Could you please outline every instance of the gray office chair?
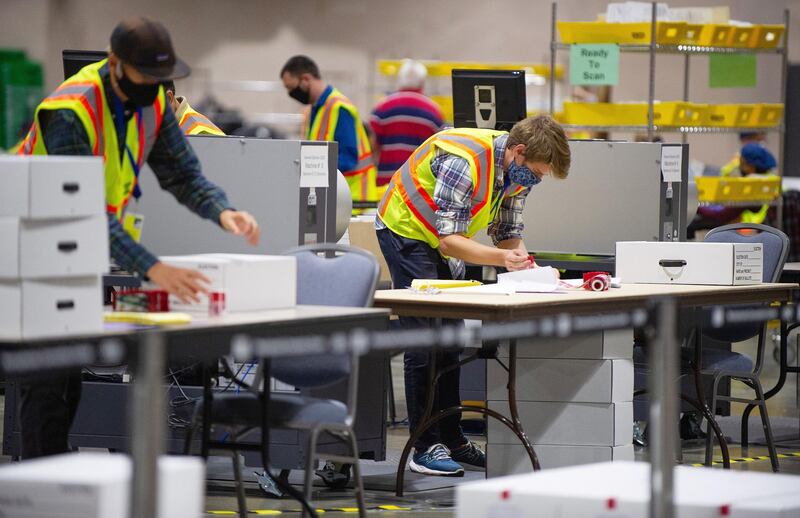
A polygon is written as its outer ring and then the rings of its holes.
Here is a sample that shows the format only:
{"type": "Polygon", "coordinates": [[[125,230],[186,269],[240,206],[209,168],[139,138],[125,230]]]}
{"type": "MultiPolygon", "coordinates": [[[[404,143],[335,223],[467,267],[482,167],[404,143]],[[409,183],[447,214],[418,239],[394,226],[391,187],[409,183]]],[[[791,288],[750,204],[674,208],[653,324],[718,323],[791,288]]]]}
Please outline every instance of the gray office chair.
{"type": "MultiPolygon", "coordinates": [[[[779,465],[760,376],[763,365],[767,328],[767,324],[730,324],[718,329],[708,328],[696,330],[697,347],[702,351],[702,338],[706,337],[725,342],[740,342],[757,336],[758,340],[755,364],[749,357],[735,352],[716,349],[708,349],[702,353],[702,366],[694,366],[704,375],[713,376],[713,384],[710,410],[715,412],[717,401],[739,402],[758,406],[766,439],[773,471],[778,471],[779,465]],[[739,381],[754,391],[755,399],[738,398],[719,394],[720,382],[726,378],[739,381]]],[[[763,247],[763,282],[778,282],[789,251],[789,238],[778,229],[764,225],[739,223],[722,226],[711,230],[705,237],[704,242],[743,243],[761,243],[763,247]]],[[[706,432],[706,465],[711,465],[713,450],[711,427],[709,422],[706,432]]],[[[748,424],[744,415],[742,421],[743,438],[747,436],[744,429],[748,424]]],[[[748,448],[743,439],[742,448],[748,448]]]]}
{"type": "MultiPolygon", "coordinates": [[[[322,459],[352,464],[359,517],[366,517],[363,484],[360,471],[358,446],[353,428],[358,387],[358,355],[320,355],[293,358],[277,358],[272,361],[269,375],[282,382],[300,388],[319,388],[348,378],[347,402],[304,396],[298,393],[270,393],[266,420],[270,428],[285,428],[306,431],[309,435],[305,475],[304,494],[306,503],[311,501],[313,478],[317,460],[322,459]],[[348,443],[353,455],[317,454],[318,435],[326,431],[332,436],[348,443]]],[[[379,274],[379,264],[371,253],[353,247],[329,244],[319,244],[295,248],[286,253],[297,257],[297,303],[305,305],[329,305],[359,307],[371,306],[379,274]]],[[[258,388],[264,375],[260,364],[254,383],[240,394],[227,392],[213,396],[211,406],[211,422],[231,428],[230,440],[211,442],[207,436],[202,438],[211,448],[233,451],[237,493],[240,514],[243,518],[247,514],[236,449],[251,450],[252,446],[235,442],[244,433],[261,425],[263,417],[261,396],[258,388]]],[[[263,452],[270,446],[262,441],[259,450],[263,452]]]]}

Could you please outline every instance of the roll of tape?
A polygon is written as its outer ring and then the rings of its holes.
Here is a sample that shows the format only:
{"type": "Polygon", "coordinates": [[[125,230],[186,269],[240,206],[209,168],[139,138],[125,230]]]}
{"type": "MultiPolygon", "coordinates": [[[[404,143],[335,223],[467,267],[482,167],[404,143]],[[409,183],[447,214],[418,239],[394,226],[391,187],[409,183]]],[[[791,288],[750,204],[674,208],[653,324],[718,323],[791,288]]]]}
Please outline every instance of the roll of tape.
{"type": "Polygon", "coordinates": [[[610,275],[606,272],[586,272],[584,275],[584,282],[583,286],[586,290],[595,291],[607,291],[610,285],[610,275]]]}

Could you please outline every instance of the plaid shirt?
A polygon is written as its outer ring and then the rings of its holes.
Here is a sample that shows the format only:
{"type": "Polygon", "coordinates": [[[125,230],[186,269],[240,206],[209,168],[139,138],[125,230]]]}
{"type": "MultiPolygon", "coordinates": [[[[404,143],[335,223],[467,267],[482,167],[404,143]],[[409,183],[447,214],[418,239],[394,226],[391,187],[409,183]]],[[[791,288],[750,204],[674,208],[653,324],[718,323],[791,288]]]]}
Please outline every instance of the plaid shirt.
{"type": "MultiPolygon", "coordinates": [[[[437,179],[434,191],[434,201],[438,205],[436,227],[440,236],[444,236],[466,232],[470,223],[471,217],[473,186],[471,169],[469,163],[466,159],[439,150],[431,162],[431,170],[437,179]]],[[[501,201],[501,209],[486,231],[492,238],[495,245],[504,240],[522,238],[524,227],[522,216],[526,198],[531,189],[526,189],[517,196],[505,198],[501,201]]],[[[502,195],[504,187],[504,174],[503,163],[508,135],[502,135],[494,140],[495,176],[492,199],[502,195]]]]}
{"type": "MultiPolygon", "coordinates": [[[[200,163],[179,127],[172,109],[166,108],[159,134],[147,158],[147,162],[155,174],[161,187],[169,192],[181,203],[200,216],[218,223],[221,212],[231,207],[224,192],[202,175],[200,163]]],[[[50,155],[93,155],[86,131],[75,113],[70,110],[51,111],[42,123],[44,143],[50,155]]],[[[110,255],[117,264],[126,270],[143,275],[159,260],[131,238],[114,215],[108,214],[110,255]]],[[[104,66],[100,71],[109,106],[109,111],[114,117],[113,100],[114,93],[110,84],[108,67],[104,66]]],[[[124,135],[117,135],[121,151],[126,140],[124,135]]],[[[125,110],[126,123],[134,113],[130,110],[125,110]]]]}

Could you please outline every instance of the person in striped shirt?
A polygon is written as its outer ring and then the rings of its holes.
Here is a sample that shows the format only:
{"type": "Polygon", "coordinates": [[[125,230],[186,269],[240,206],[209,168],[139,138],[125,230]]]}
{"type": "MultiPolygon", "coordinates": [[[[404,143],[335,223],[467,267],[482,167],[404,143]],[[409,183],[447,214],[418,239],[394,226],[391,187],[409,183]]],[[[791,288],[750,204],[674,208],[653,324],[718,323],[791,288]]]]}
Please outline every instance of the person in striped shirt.
{"type": "Polygon", "coordinates": [[[372,151],[378,157],[378,171],[377,184],[380,195],[384,191],[392,176],[418,147],[432,135],[442,129],[443,117],[439,106],[422,93],[427,73],[426,67],[421,62],[405,59],[402,64],[398,73],[398,91],[389,95],[375,106],[369,123],[372,130],[372,151]]]}

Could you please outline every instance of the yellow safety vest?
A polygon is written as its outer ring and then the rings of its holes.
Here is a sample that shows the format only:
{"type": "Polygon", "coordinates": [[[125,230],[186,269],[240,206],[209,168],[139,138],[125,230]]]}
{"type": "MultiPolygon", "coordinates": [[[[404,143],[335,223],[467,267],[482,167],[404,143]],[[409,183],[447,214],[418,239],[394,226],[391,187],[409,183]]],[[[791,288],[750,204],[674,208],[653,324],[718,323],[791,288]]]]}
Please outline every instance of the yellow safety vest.
{"type": "Polygon", "coordinates": [[[358,160],[356,165],[352,170],[342,171],[348,183],[354,201],[378,201],[376,185],[377,171],[373,161],[371,145],[356,108],[341,92],[334,88],[323,105],[317,111],[313,120],[310,124],[307,117],[304,123],[304,133],[307,140],[324,141],[334,141],[340,110],[344,109],[351,114],[355,122],[358,151],[358,160]]]}
{"type": "Polygon", "coordinates": [[[469,162],[472,175],[473,189],[471,204],[471,218],[465,236],[471,238],[478,232],[488,227],[498,214],[503,199],[521,194],[525,188],[515,184],[511,184],[494,197],[495,167],[494,140],[506,132],[485,129],[457,128],[442,131],[432,136],[419,147],[393,176],[379,205],[379,215],[386,226],[394,232],[407,238],[423,241],[435,249],[439,247],[439,237],[436,228],[436,213],[438,207],[434,200],[436,178],[431,169],[431,163],[438,150],[463,158],[469,162]]]}
{"type": "Polygon", "coordinates": [[[64,82],[37,107],[32,127],[20,146],[19,155],[47,155],[40,122],[40,114],[44,111],[69,109],[73,111],[82,123],[89,139],[93,155],[102,156],[104,160],[106,205],[108,211],[121,220],[123,211],[135,191],[137,180],[135,171],[141,169],[158,136],[166,106],[164,90],[161,86],[153,105],[141,109],[129,120],[126,132],[126,144],[128,152],[121,156],[115,124],[109,109],[99,69],[107,64],[107,59],[85,67],[64,82]]]}
{"type": "Polygon", "coordinates": [[[739,171],[740,165],[740,155],[738,152],[735,157],[730,161],[721,167],[720,172],[720,176],[722,177],[741,176],[741,172],[739,171]]]}
{"type": "Polygon", "coordinates": [[[185,135],[208,135],[225,136],[224,132],[214,124],[204,115],[193,109],[187,102],[185,110],[181,116],[179,123],[180,128],[185,135]]]}

